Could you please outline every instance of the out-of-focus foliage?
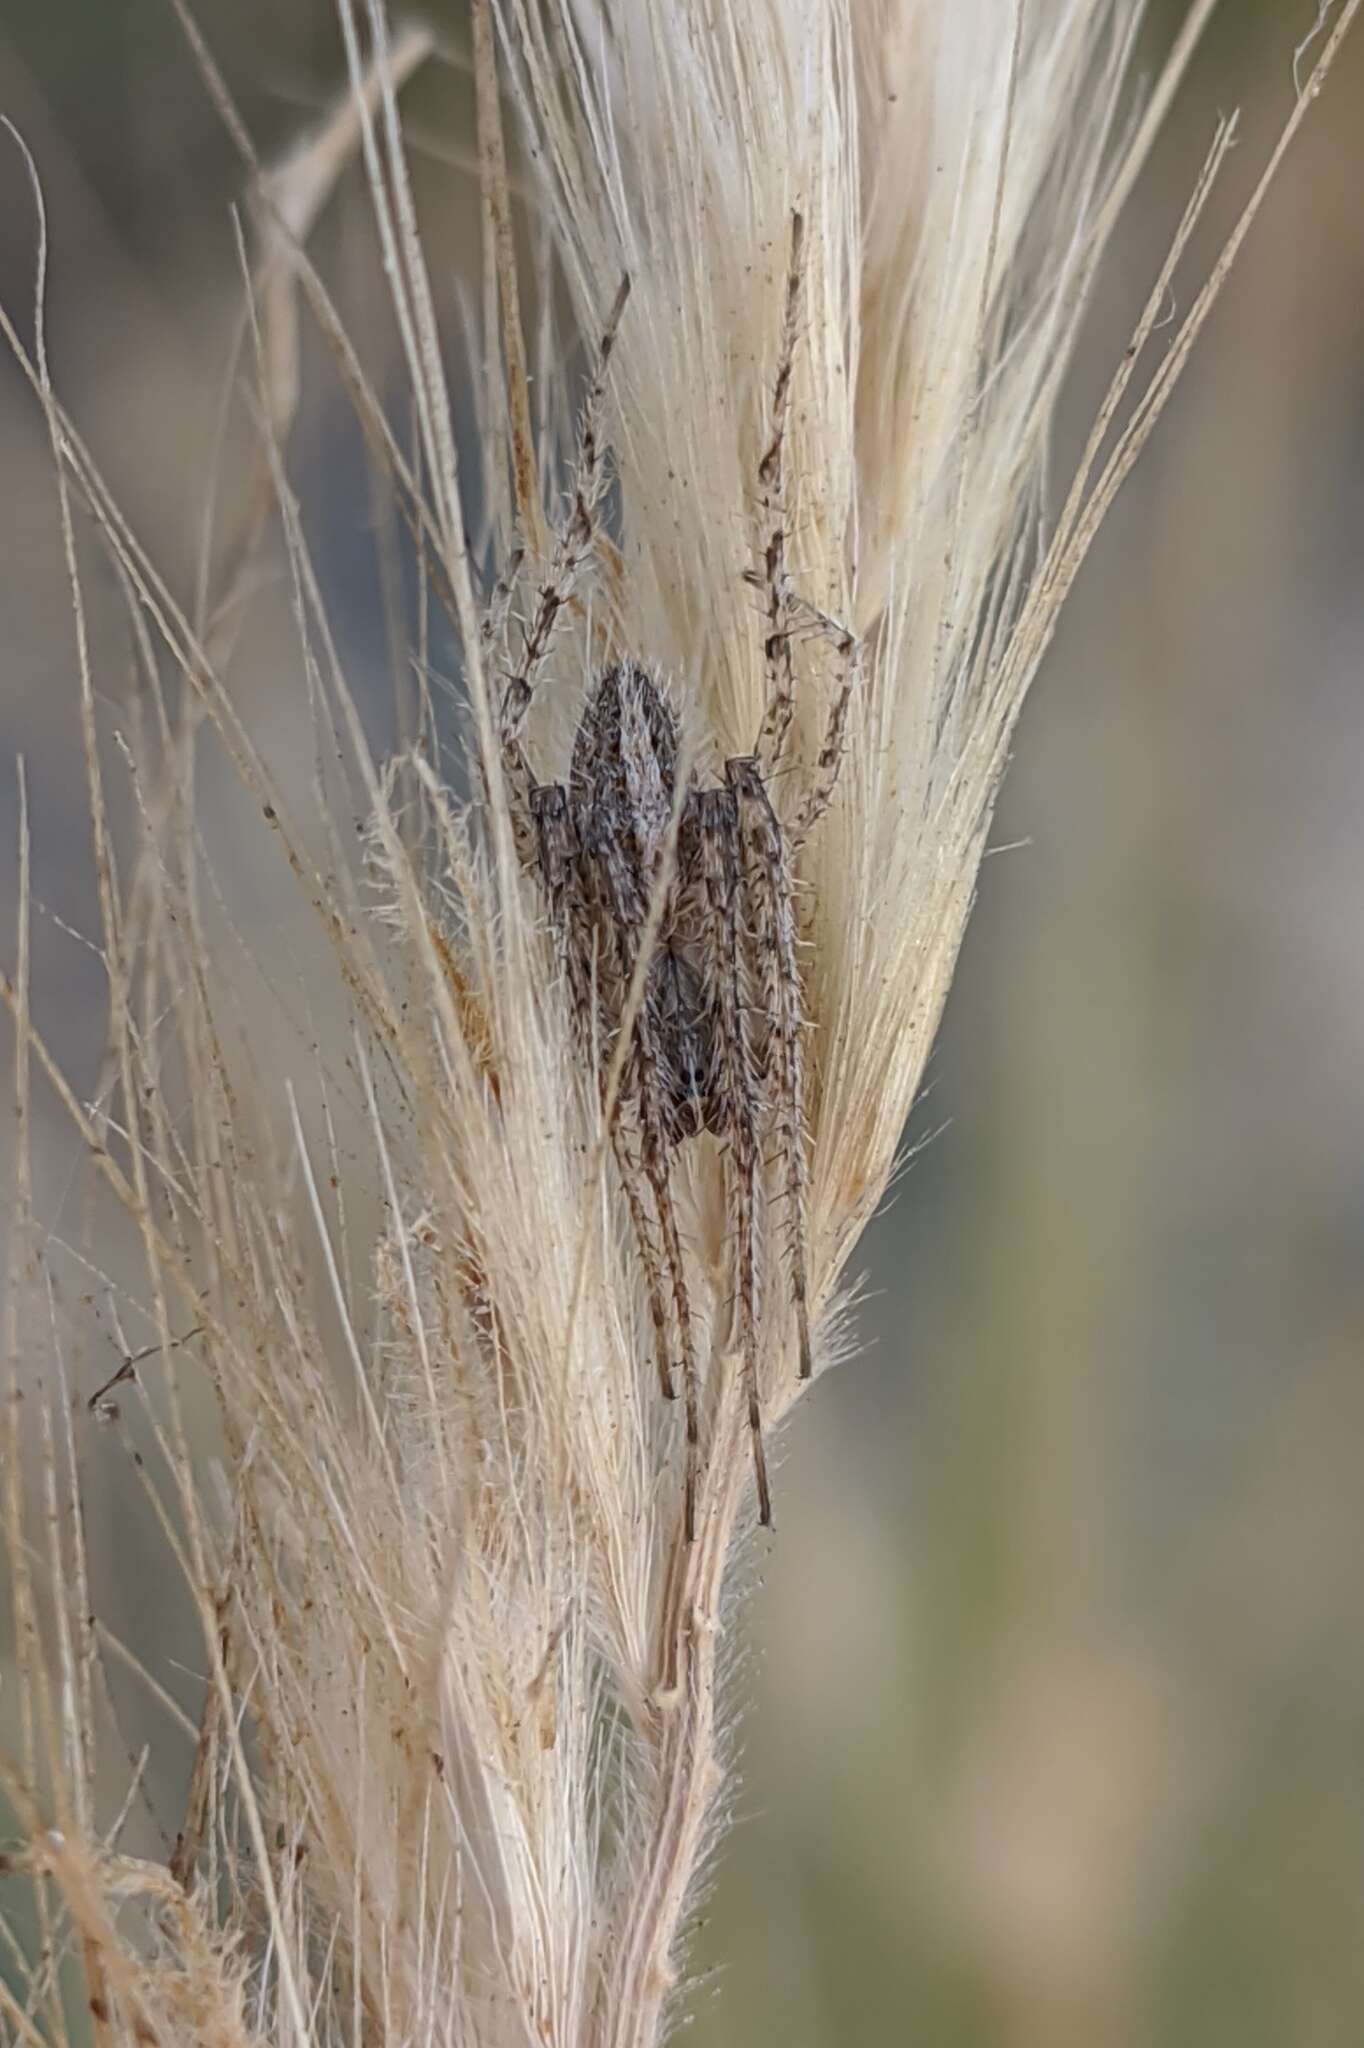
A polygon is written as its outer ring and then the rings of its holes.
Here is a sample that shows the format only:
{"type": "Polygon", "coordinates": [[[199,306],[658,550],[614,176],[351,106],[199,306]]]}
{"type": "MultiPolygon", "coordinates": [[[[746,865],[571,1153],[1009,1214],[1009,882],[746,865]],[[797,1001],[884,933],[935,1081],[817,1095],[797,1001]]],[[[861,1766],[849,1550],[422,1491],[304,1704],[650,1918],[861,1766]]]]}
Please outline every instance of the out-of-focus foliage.
{"type": "MultiPolygon", "coordinates": [[[[1364,222],[1358,204],[1364,50],[1355,44],[1275,195],[1150,452],[1101,538],[1024,723],[964,961],[913,1135],[928,1140],[866,1244],[868,1356],[817,1391],[792,1436],[753,1626],[758,1648],[741,1828],[713,1894],[724,1995],[700,1994],[697,2040],[725,2048],[923,2041],[935,2048],[1348,2048],[1364,2015],[1363,1581],[1364,1291],[1364,804],[1364,605],[1357,561],[1364,497],[1364,222]]],[[[16,2],[0,35],[0,106],[23,128],[42,168],[52,221],[51,338],[57,382],[174,575],[186,579],[238,291],[226,214],[236,168],[160,0],[16,2]]],[[[29,756],[41,920],[34,997],[79,1076],[99,977],[54,917],[92,926],[82,790],[74,764],[69,629],[42,423],[9,369],[0,373],[0,604],[7,622],[1,739],[29,756]]],[[[1122,232],[1076,381],[1078,422],[1123,341],[1220,109],[1242,102],[1252,162],[1292,91],[1292,48],[1315,8],[1228,7],[1122,232]]],[[[340,76],[329,9],[251,0],[210,25],[256,133],[277,143],[340,76]]],[[[294,472],[319,509],[343,624],[382,660],[382,633],[346,584],[369,512],[362,466],[339,404],[313,391],[293,446],[294,472]]],[[[116,1469],[102,1487],[103,1553],[145,1647],[152,1539],[116,1469]]],[[[473,183],[428,155],[421,176],[435,270],[474,279],[473,183]]],[[[346,193],[323,225],[319,253],[350,317],[367,318],[369,245],[346,193]]],[[[31,233],[17,160],[0,183],[0,290],[18,311],[31,293],[31,233]]],[[[413,136],[468,152],[466,82],[448,69],[417,89],[413,136]]],[[[267,704],[281,594],[265,591],[241,685],[267,704]]],[[[0,768],[0,935],[10,945],[13,776],[0,768]]],[[[67,1142],[52,1120],[47,1198],[60,1197],[67,1142]]],[[[170,1830],[182,1788],[151,1772],[170,1830]]],[[[95,1356],[72,1362],[83,1391],[108,1371],[95,1356]]],[[[267,935],[274,907],[262,882],[252,914],[267,935]]]]}

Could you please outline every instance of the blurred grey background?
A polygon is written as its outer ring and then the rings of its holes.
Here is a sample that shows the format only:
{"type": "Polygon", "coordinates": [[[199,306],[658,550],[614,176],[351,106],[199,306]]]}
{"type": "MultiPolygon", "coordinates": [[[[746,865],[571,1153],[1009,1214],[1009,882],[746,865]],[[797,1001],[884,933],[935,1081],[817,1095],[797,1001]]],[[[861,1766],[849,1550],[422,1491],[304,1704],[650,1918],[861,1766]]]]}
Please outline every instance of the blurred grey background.
{"type": "MultiPolygon", "coordinates": [[[[1153,444],[1102,534],[1024,720],[960,973],[911,1137],[931,1137],[863,1245],[865,1356],[818,1387],[787,1442],[779,1520],[749,1617],[755,1644],[740,1813],[704,1913],[694,2034],[707,2048],[920,2042],[939,2048],[1341,2048],[1364,2041],[1364,708],[1364,205],[1364,38],[1357,35],[1299,143],[1153,444]]],[[[162,0],[9,0],[0,27],[0,101],[38,157],[51,216],[50,344],[56,383],[169,576],[186,587],[239,289],[227,212],[239,172],[162,0]]],[[[28,759],[39,897],[35,1005],[58,1051],[89,1081],[98,971],[55,920],[96,928],[58,529],[42,421],[9,362],[0,363],[0,945],[13,957],[14,751],[28,759]]],[[[1060,476],[1123,343],[1221,111],[1245,109],[1217,220],[1248,187],[1292,98],[1292,52],[1316,5],[1227,0],[1117,240],[1062,417],[1060,476]]],[[[352,658],[382,668],[362,457],[332,377],[312,348],[291,456],[352,658]]],[[[337,88],[341,53],[326,0],[243,0],[201,15],[265,150],[287,142],[337,88]]],[[[469,276],[468,80],[446,67],[417,84],[408,103],[437,277],[469,276]]],[[[314,242],[348,317],[378,350],[362,192],[349,180],[314,242]]],[[[266,592],[238,684],[257,731],[293,717],[283,594],[266,592]]],[[[18,156],[0,160],[0,294],[23,325],[32,296],[33,226],[18,156]]],[[[43,1200],[60,1202],[70,1145],[47,1110],[43,1200]]],[[[154,1553],[110,1511],[109,1542],[145,1575],[154,1553]]],[[[102,687],[117,697],[125,633],[111,624],[102,687]]],[[[1152,9],[1152,55],[1180,10],[1152,9]]]]}

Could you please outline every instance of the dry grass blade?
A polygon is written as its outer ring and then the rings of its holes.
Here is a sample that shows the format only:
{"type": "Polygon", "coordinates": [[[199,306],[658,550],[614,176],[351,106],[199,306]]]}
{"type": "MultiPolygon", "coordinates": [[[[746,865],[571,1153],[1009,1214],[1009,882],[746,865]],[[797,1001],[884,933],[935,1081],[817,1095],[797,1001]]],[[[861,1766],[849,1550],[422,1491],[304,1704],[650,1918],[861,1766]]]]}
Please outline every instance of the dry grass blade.
{"type": "Polygon", "coordinates": [[[453,395],[396,98],[431,38],[390,31],[380,0],[338,0],[351,91],[307,146],[267,171],[182,0],[175,1],[252,190],[256,243],[237,230],[258,502],[227,562],[182,603],[141,544],[54,391],[46,354],[42,191],[34,350],[0,317],[49,430],[69,591],[109,1025],[98,1097],[82,1100],[34,1012],[27,804],[21,781],[18,958],[0,988],[14,1025],[15,1176],[5,1323],[4,1528],[18,1685],[0,1780],[21,1837],[3,1870],[30,1892],[35,1937],[0,2005],[16,2041],[74,2042],[73,1981],[100,2044],[181,2040],[296,2048],[652,2048],[682,2005],[687,1902],[722,1827],[733,1733],[721,1709],[732,1565],[767,1486],[761,1443],[840,1348],[839,1292],[850,1252],[886,1187],[953,972],[1013,724],[1096,526],[1147,439],[1360,1],[1343,5],[1254,195],[1160,363],[1146,348],[1232,136],[1222,127],[1051,534],[1041,528],[1043,467],[1056,396],[1106,240],[1211,9],[1198,0],[1125,145],[1118,143],[1139,9],[1127,0],[929,1],[477,0],[472,15],[488,324],[453,395]],[[433,757],[380,763],[289,474],[301,297],[316,320],[458,637],[471,736],[458,799],[433,757]],[[257,807],[319,947],[286,1055],[255,1053],[243,1024],[231,879],[206,857],[195,780],[211,763],[257,807]],[[93,1618],[81,1490],[97,1423],[173,1566],[201,1639],[195,1703],[93,1618]],[[409,457],[302,244],[352,149],[363,164],[415,422],[409,457]],[[50,1089],[92,1166],[98,1240],[79,1251],[103,1291],[122,1363],[75,1391],[54,1272],[63,1248],[33,1213],[33,1079],[50,1089]],[[225,675],[254,556],[278,564],[317,763],[310,792],[270,755],[225,675]],[[111,1668],[139,1676],[190,1788],[157,1863],[124,1853],[142,1763],[112,1801],[99,1762],[116,1739],[111,1668]],[[156,715],[109,740],[81,573],[86,523],[115,571],[156,715]],[[530,173],[540,345],[526,340],[507,92],[530,173]],[[598,353],[581,389],[552,346],[558,281],[598,353]],[[21,1372],[49,1371],[66,1418],[21,1412],[21,1372]],[[686,1400],[662,1401],[677,1336],[686,1400]]]}

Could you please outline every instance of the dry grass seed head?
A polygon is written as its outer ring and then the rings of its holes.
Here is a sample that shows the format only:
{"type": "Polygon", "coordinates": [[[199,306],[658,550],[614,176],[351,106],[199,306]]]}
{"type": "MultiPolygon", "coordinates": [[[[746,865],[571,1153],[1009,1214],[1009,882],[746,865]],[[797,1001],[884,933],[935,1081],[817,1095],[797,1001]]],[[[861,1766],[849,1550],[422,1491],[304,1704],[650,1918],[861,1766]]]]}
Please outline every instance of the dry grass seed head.
{"type": "MultiPolygon", "coordinates": [[[[129,529],[46,375],[5,326],[48,419],[63,495],[93,813],[105,789],[73,520],[84,507],[128,594],[152,701],[134,870],[124,882],[100,833],[101,951],[111,990],[110,1055],[93,1109],[66,1082],[30,1014],[26,920],[14,982],[19,1175],[6,1342],[9,1394],[45,1330],[61,1395],[65,1358],[45,1287],[60,1248],[36,1234],[25,1146],[33,1072],[52,1087],[141,1254],[108,1283],[141,1364],[119,1396],[141,1431],[127,1468],[180,1565],[202,1629],[206,1687],[193,1727],[149,1673],[148,1694],[193,1763],[191,1808],[171,1859],[204,1922],[163,1899],[151,1943],[112,1921],[123,1814],[108,1813],[97,1763],[111,1717],[107,1642],[90,1627],[75,1427],[40,1437],[39,1500],[28,1498],[17,1401],[6,1400],[5,1546],[18,1631],[18,1731],[6,1781],[24,1832],[43,1951],[4,2010],[23,2040],[70,2041],[57,1964],[78,1954],[100,2044],[194,2024],[200,2039],[510,2044],[535,2039],[645,2048],[671,2006],[688,1889],[715,1835],[729,1729],[716,1712],[723,1583],[747,1468],[740,1401],[716,1403],[694,1545],[679,1543],[675,1444],[648,1351],[647,1288],[605,1153],[599,1082],[574,1045],[542,908],[514,861],[432,302],[408,187],[379,0],[364,9],[377,60],[367,80],[352,0],[341,0],[359,133],[420,427],[423,494],[302,250],[292,261],[459,626],[492,808],[485,841],[421,762],[403,775],[405,816],[370,758],[281,459],[289,410],[268,332],[250,334],[303,680],[346,795],[368,815],[389,918],[381,931],[340,850],[336,817],[314,816],[272,774],[233,700],[211,590],[188,613],[129,529]],[[302,1037],[296,1100],[235,1055],[234,946],[196,838],[190,760],[220,754],[258,806],[330,953],[329,1031],[302,1037]],[[192,1391],[210,1390],[227,1511],[204,1480],[192,1391]],[[348,1154],[376,1192],[367,1211],[346,1192],[348,1154]],[[186,684],[180,711],[155,695],[163,669],[186,684]],[[49,1811],[72,1848],[38,1856],[49,1811]]],[[[539,742],[565,741],[606,648],[656,665],[707,778],[752,747],[772,691],[761,604],[748,580],[772,549],[770,407],[783,340],[789,221],[805,219],[804,295],[784,439],[785,563],[795,590],[866,643],[837,798],[799,856],[812,1301],[826,1302],[889,1171],[953,968],[1011,724],[1091,531],[1157,415],[1226,269],[1221,264],[1125,422],[1128,363],[1052,540],[1038,529],[1042,452],[1052,401],[1102,240],[1152,131],[1106,154],[1136,10],[1116,0],[749,6],[501,0],[496,15],[511,84],[546,180],[540,200],[588,335],[629,270],[636,295],[615,356],[607,425],[623,504],[619,554],[561,629],[539,742]]],[[[488,5],[475,7],[486,200],[507,349],[489,328],[485,499],[499,556],[541,576],[549,543],[510,264],[488,5]]],[[[731,1283],[720,1175],[696,1146],[678,1156],[679,1206],[713,1319],[731,1283]]],[[[813,772],[837,687],[835,648],[796,633],[792,773],[813,772]]],[[[270,219],[289,209],[271,192],[199,37],[200,57],[270,219]]],[[[1291,138],[1359,4],[1347,0],[1284,137],[1291,138]]],[[[776,1409],[799,1385],[790,1358],[766,1363],[776,1409]]],[[[565,390],[544,393],[548,429],[569,440],[565,390]]]]}

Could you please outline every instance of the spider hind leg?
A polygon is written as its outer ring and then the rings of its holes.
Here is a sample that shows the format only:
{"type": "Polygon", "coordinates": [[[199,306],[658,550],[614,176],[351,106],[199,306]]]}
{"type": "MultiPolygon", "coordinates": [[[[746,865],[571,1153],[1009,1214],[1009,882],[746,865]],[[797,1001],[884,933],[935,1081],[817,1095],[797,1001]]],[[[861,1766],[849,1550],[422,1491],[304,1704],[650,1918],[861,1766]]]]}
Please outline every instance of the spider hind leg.
{"type": "Polygon", "coordinates": [[[804,1093],[802,989],[796,953],[796,926],[786,845],[755,757],[739,757],[726,763],[726,780],[736,799],[742,885],[763,993],[763,1006],[769,1029],[768,1064],[776,1068],[777,1090],[775,1110],[789,1220],[787,1253],[791,1291],[796,1311],[799,1378],[808,1380],[813,1374],[807,1271],[808,1178],[804,1093]]]}
{"type": "Polygon", "coordinates": [[[697,792],[696,801],[709,951],[714,965],[715,1053],[727,1146],[725,1171],[731,1234],[735,1248],[737,1303],[744,1386],[760,1523],[772,1526],[771,1496],[764,1445],[758,1343],[759,1295],[757,1216],[759,1201],[758,1101],[742,986],[740,907],[742,866],[737,801],[732,789],[725,787],[697,792]]]}
{"type": "Polygon", "coordinates": [[[643,1171],[651,1187],[663,1242],[664,1258],[671,1284],[681,1352],[685,1417],[686,1452],[684,1517],[686,1542],[695,1542],[700,1450],[699,1403],[699,1376],[686,1271],[672,1188],[657,1049],[645,1011],[636,1019],[634,1057],[643,1171]]]}
{"type": "MultiPolygon", "coordinates": [[[[533,785],[528,803],[535,836],[535,853],[568,990],[574,1034],[587,1057],[601,1073],[597,1042],[602,1030],[593,937],[571,882],[579,845],[565,790],[561,784],[533,785]]],[[[611,1144],[631,1220],[633,1237],[644,1274],[661,1390],[669,1401],[676,1397],[662,1258],[649,1220],[641,1168],[618,1115],[611,1119],[611,1144]]]]}
{"type": "MultiPolygon", "coordinates": [[[[700,1458],[699,1379],[686,1270],[671,1183],[663,1066],[646,979],[644,997],[635,1016],[622,1093],[633,1104],[638,1131],[641,1169],[651,1189],[662,1242],[663,1262],[671,1287],[681,1359],[686,1443],[684,1520],[687,1542],[695,1541],[700,1458]]],[[[618,999],[623,1003],[635,973],[638,924],[630,897],[631,880],[608,833],[598,851],[611,912],[610,965],[618,999]]]]}

